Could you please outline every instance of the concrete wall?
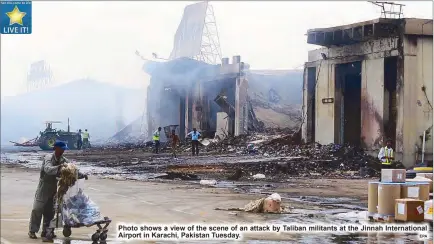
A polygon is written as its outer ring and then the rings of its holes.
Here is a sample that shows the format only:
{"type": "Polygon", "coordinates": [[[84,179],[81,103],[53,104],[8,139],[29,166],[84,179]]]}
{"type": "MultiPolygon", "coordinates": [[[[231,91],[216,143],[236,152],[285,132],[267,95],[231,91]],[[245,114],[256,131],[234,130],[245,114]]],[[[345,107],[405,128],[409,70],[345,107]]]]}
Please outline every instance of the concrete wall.
{"type": "Polygon", "coordinates": [[[323,53],[327,56],[329,63],[346,63],[365,60],[370,59],[376,59],[398,55],[398,38],[383,38],[376,40],[371,40],[366,42],[343,46],[342,47],[320,48],[321,49],[312,50],[308,52],[308,63],[305,65],[308,67],[318,66],[320,61],[322,58],[321,53],[323,53]]]}
{"type": "MultiPolygon", "coordinates": [[[[373,41],[341,47],[325,48],[309,51],[309,62],[306,63],[305,67],[316,67],[318,80],[316,85],[315,116],[316,141],[322,144],[334,143],[335,139],[334,114],[334,104],[322,104],[322,98],[335,97],[335,64],[362,61],[362,140],[367,149],[376,152],[383,142],[383,117],[387,116],[385,108],[384,77],[384,58],[398,55],[398,38],[385,38],[378,41],[373,41]],[[327,60],[322,60],[321,53],[326,53],[327,60]]],[[[433,116],[432,112],[433,83],[433,41],[432,37],[412,36],[406,35],[403,41],[404,65],[403,70],[398,70],[398,79],[404,80],[403,84],[398,84],[398,99],[397,138],[397,159],[402,161],[407,166],[414,165],[417,154],[417,147],[421,148],[421,136],[424,130],[431,129],[432,134],[433,116]],[[422,86],[426,86],[426,95],[422,90],[422,86]]],[[[425,147],[426,154],[425,159],[432,159],[433,140],[429,139],[425,147]]],[[[305,84],[303,88],[303,106],[305,115],[308,102],[307,97],[307,76],[305,75],[305,84]]],[[[307,135],[306,128],[303,128],[303,138],[307,135]]],[[[303,126],[307,125],[306,121],[303,126]]]]}
{"type": "Polygon", "coordinates": [[[362,61],[362,75],[361,106],[361,133],[362,141],[365,147],[371,150],[376,150],[380,148],[382,144],[384,107],[384,57],[379,59],[374,59],[362,61]]]}
{"type": "Polygon", "coordinates": [[[327,98],[334,97],[334,90],[335,80],[334,76],[335,64],[329,64],[329,61],[322,61],[319,68],[317,66],[316,75],[318,78],[316,88],[315,111],[315,119],[316,117],[315,126],[315,141],[321,144],[328,144],[334,142],[334,104],[331,103],[325,104],[322,103],[322,99],[327,98]]]}
{"type": "MultiPolygon", "coordinates": [[[[432,115],[432,107],[433,89],[433,41],[432,36],[428,37],[414,36],[406,36],[404,39],[404,83],[401,96],[402,95],[404,100],[403,107],[399,109],[403,117],[403,121],[402,130],[403,163],[407,166],[411,166],[415,161],[417,151],[416,147],[421,147],[421,143],[420,136],[423,135],[423,131],[433,126],[432,115]],[[423,85],[426,87],[426,96],[422,89],[423,85]]],[[[429,153],[428,157],[432,158],[433,143],[431,138],[425,146],[425,151],[429,153]]]]}
{"type": "MultiPolygon", "coordinates": [[[[305,66],[308,67],[316,67],[317,77],[315,107],[315,141],[322,144],[326,144],[335,142],[334,109],[334,104],[322,104],[322,98],[335,98],[335,64],[362,61],[362,93],[364,97],[366,111],[362,113],[362,124],[363,133],[367,145],[378,145],[381,132],[379,129],[377,113],[382,119],[383,107],[383,103],[380,103],[384,97],[383,91],[384,67],[383,69],[384,57],[398,56],[398,38],[385,38],[376,40],[339,47],[323,48],[315,50],[309,51],[308,56],[308,61],[305,66]],[[327,60],[322,59],[321,53],[326,54],[327,60]],[[366,130],[363,129],[366,125],[366,130]]],[[[307,100],[307,77],[305,74],[305,84],[303,90],[303,101],[304,115],[306,114],[307,100]]],[[[306,127],[301,129],[306,131],[306,127]]],[[[304,137],[308,133],[303,133],[304,137]]],[[[307,125],[306,121],[303,126],[307,125]]]]}

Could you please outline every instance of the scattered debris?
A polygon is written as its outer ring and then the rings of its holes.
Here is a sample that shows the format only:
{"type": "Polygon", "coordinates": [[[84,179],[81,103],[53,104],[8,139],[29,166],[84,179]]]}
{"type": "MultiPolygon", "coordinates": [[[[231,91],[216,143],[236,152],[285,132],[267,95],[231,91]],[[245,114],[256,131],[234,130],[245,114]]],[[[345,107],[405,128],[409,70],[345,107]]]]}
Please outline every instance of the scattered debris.
{"type": "Polygon", "coordinates": [[[200,183],[202,185],[216,185],[217,183],[217,181],[215,180],[201,180],[200,183]]]}
{"type": "Polygon", "coordinates": [[[234,181],[238,181],[243,175],[243,171],[239,168],[238,167],[235,171],[235,173],[226,178],[229,180],[234,181]]]}
{"type": "Polygon", "coordinates": [[[158,176],[154,177],[157,179],[168,179],[172,180],[176,179],[185,180],[192,180],[196,181],[201,179],[197,176],[198,175],[184,173],[174,172],[166,172],[165,174],[158,176]]]}
{"type": "Polygon", "coordinates": [[[252,178],[257,179],[265,179],[265,175],[263,174],[256,174],[252,176],[254,177],[252,178]]]}

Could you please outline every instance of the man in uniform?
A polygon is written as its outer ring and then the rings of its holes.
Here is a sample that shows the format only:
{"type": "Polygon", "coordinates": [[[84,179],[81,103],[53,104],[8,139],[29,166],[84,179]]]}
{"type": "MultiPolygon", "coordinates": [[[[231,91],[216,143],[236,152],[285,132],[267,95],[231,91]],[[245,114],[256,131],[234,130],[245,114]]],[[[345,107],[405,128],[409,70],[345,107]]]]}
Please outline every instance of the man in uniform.
{"type": "Polygon", "coordinates": [[[153,139],[155,147],[155,153],[158,154],[159,152],[160,141],[160,137],[161,127],[157,127],[159,128],[153,133],[153,139]]]}
{"type": "Polygon", "coordinates": [[[192,153],[193,157],[194,155],[198,156],[199,150],[199,142],[198,140],[201,135],[196,129],[197,128],[193,128],[193,129],[194,130],[187,134],[187,136],[191,136],[192,140],[192,153]]]}
{"type": "Polygon", "coordinates": [[[64,151],[68,149],[66,144],[63,142],[56,142],[54,145],[54,153],[45,157],[41,166],[39,182],[37,188],[30,219],[28,236],[32,239],[37,239],[36,233],[39,232],[42,218],[44,216],[43,226],[43,230],[40,237],[44,238],[46,234],[46,229],[49,226],[50,222],[54,217],[54,198],[57,191],[57,178],[60,174],[60,169],[65,166],[68,161],[63,155],[64,151]]]}
{"type": "MultiPolygon", "coordinates": [[[[391,139],[387,139],[386,144],[386,146],[381,148],[379,154],[378,153],[378,158],[381,162],[381,169],[392,169],[392,163],[394,159],[394,151],[392,147],[392,141],[391,139]]],[[[381,172],[380,174],[380,182],[381,180],[381,172]]]]}

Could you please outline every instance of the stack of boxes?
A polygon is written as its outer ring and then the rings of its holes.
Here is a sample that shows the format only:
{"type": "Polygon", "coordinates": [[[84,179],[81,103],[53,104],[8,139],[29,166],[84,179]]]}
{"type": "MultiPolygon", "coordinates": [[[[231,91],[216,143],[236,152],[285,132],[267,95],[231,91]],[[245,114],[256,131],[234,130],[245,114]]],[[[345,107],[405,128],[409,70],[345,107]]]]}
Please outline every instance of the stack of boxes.
{"type": "Polygon", "coordinates": [[[396,220],[400,221],[413,222],[432,221],[433,217],[432,212],[432,200],[430,200],[430,192],[432,192],[432,174],[420,174],[414,179],[406,179],[406,169],[382,169],[382,175],[381,182],[370,182],[368,189],[368,217],[379,219],[387,219],[392,217],[396,220]]]}

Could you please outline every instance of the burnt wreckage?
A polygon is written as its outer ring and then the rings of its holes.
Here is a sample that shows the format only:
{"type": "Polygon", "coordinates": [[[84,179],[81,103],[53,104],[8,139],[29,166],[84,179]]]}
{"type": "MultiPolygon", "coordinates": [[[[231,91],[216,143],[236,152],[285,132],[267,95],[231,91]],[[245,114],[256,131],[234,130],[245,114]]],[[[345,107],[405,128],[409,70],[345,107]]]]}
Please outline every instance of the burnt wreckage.
{"type": "MultiPolygon", "coordinates": [[[[193,128],[197,128],[205,137],[213,137],[217,134],[219,137],[234,136],[245,134],[249,131],[261,129],[263,125],[257,120],[248,96],[248,82],[245,75],[248,65],[241,62],[239,56],[234,56],[231,64],[228,58],[222,58],[222,65],[213,65],[188,58],[180,58],[166,62],[157,62],[149,61],[144,64],[143,68],[145,72],[151,75],[150,83],[147,93],[147,112],[148,138],[156,128],[168,125],[179,125],[177,132],[181,138],[185,138],[186,134],[193,128]]],[[[167,139],[163,136],[162,140],[167,139]]]]}

